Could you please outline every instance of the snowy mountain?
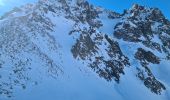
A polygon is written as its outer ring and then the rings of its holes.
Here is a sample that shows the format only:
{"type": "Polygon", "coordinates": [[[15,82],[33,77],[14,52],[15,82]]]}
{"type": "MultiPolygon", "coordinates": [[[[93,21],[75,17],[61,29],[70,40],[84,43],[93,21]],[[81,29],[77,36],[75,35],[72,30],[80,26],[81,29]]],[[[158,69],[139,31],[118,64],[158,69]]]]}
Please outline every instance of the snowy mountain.
{"type": "Polygon", "coordinates": [[[165,17],[158,8],[150,8],[134,4],[132,8],[125,10],[123,14],[121,14],[99,7],[89,4],[88,1],[82,0],[40,0],[34,4],[28,4],[14,9],[0,17],[0,100],[58,100],[131,100],[147,100],[170,100],[170,67],[170,21],[165,18],[165,17]]]}

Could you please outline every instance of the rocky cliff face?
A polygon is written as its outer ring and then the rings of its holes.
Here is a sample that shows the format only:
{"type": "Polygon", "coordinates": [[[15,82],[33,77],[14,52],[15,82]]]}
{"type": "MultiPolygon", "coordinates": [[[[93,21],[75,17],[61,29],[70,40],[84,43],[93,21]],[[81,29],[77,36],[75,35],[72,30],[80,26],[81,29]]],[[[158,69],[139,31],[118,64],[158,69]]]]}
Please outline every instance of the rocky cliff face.
{"type": "Polygon", "coordinates": [[[39,84],[39,76],[47,76],[47,75],[56,79],[66,73],[67,75],[66,66],[74,67],[75,61],[77,66],[84,66],[89,69],[108,82],[117,82],[115,84],[121,84],[121,78],[127,75],[126,69],[133,70],[134,79],[140,82],[153,93],[158,95],[167,94],[163,91],[169,91],[168,86],[169,80],[161,77],[162,74],[169,74],[164,72],[156,73],[160,67],[163,69],[162,63],[167,62],[166,66],[170,66],[170,22],[163,15],[159,9],[155,8],[149,8],[135,4],[131,9],[125,10],[123,14],[120,14],[97,7],[94,6],[83,0],[41,0],[35,4],[30,4],[14,9],[0,18],[0,92],[0,96],[6,96],[11,97],[16,87],[21,87],[25,89],[29,83],[39,84]],[[64,57],[68,55],[68,59],[64,57]],[[70,63],[74,65],[66,65],[70,63]]]}

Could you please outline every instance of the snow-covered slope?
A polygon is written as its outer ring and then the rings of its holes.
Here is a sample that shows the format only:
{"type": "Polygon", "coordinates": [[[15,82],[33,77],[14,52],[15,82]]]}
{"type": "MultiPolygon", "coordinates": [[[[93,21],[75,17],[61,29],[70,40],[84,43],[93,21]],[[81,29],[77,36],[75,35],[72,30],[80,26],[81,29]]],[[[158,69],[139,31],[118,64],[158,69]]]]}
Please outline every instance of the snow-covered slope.
{"type": "Polygon", "coordinates": [[[128,10],[125,10],[123,14],[119,14],[99,7],[96,7],[83,0],[40,0],[34,4],[28,4],[19,8],[15,8],[0,18],[0,100],[57,100],[104,100],[134,100],[137,98],[140,100],[150,99],[148,100],[170,100],[170,73],[170,23],[163,15],[159,9],[140,6],[136,4],[128,10]]]}

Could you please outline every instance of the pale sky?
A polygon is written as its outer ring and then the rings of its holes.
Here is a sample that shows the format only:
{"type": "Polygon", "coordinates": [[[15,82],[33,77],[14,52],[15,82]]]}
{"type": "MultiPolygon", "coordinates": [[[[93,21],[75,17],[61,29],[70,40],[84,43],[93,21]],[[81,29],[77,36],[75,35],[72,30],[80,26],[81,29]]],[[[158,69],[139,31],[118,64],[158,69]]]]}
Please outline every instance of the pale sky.
{"type": "Polygon", "coordinates": [[[6,12],[11,10],[13,9],[11,8],[18,7],[27,3],[35,2],[39,0],[0,0],[0,16],[4,14],[6,12]]]}
{"type": "Polygon", "coordinates": [[[0,6],[4,5],[4,4],[2,0],[0,0],[0,6]]]}

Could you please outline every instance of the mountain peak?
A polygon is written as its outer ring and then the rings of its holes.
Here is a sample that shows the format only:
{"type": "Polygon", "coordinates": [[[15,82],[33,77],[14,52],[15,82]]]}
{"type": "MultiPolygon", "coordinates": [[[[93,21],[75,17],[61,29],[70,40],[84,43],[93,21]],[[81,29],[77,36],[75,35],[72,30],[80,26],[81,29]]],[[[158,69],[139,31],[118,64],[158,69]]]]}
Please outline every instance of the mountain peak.
{"type": "Polygon", "coordinates": [[[1,18],[0,33],[0,94],[0,98],[7,96],[16,99],[15,94],[24,94],[17,91],[19,86],[27,92],[29,92],[33,98],[38,93],[34,91],[30,93],[29,89],[33,89],[36,83],[38,92],[47,93],[46,90],[49,90],[48,96],[58,98],[64,100],[63,94],[72,97],[74,92],[78,95],[85,95],[83,99],[87,100],[89,96],[100,99],[104,97],[109,100],[115,98],[118,100],[140,98],[144,100],[148,98],[162,100],[162,98],[169,98],[169,76],[170,44],[170,23],[163,15],[159,9],[146,7],[135,4],[130,9],[125,11],[124,14],[119,14],[115,12],[96,7],[84,0],[39,0],[36,4],[30,4],[17,8],[6,14],[1,18]],[[94,90],[99,95],[93,94],[94,90]],[[113,91],[116,95],[110,95],[113,91]],[[143,96],[144,93],[147,96],[143,96]]]}

